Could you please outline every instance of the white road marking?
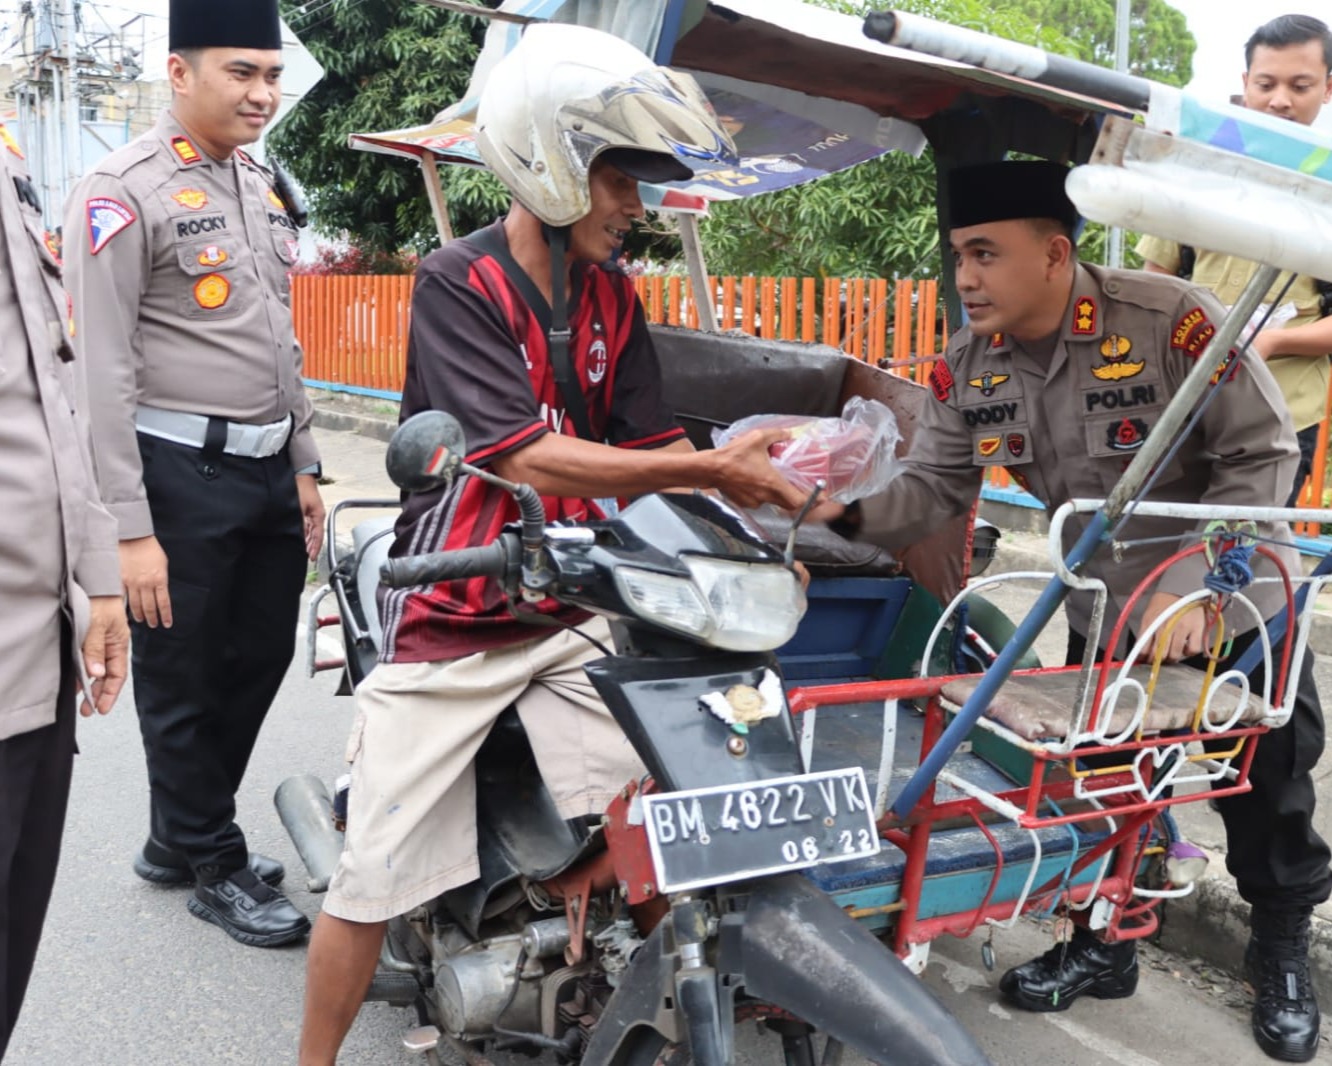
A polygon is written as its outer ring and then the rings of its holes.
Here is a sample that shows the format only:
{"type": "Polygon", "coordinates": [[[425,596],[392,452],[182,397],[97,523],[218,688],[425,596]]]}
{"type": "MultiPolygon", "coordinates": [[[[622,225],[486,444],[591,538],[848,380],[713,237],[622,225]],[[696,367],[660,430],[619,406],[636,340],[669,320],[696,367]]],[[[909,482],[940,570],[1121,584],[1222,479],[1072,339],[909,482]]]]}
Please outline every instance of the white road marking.
{"type": "Polygon", "coordinates": [[[1162,1066],[1158,1061],[1133,1051],[1117,1042],[1077,1023],[1062,1015],[1046,1014],[1044,1016],[1048,1022],[1088,1049],[1105,1056],[1120,1066],[1162,1066]]]}

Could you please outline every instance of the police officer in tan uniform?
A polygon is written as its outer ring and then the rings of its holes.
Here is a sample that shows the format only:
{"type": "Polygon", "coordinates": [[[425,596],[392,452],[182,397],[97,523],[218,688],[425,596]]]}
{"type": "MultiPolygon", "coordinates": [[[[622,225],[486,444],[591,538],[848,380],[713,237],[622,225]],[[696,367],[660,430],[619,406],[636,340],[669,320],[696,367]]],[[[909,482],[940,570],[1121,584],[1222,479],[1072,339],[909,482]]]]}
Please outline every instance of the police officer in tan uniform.
{"type": "MultiPolygon", "coordinates": [[[[907,544],[973,504],[984,468],[1003,465],[1052,511],[1070,498],[1107,496],[1216,330],[1223,311],[1207,289],[1178,279],[1078,264],[1071,239],[1078,216],[1063,190],[1064,167],[1035,162],[990,164],[956,171],[951,178],[952,245],[960,297],[969,317],[930,379],[934,400],[926,405],[903,472],[882,495],[862,502],[861,536],[890,549],[907,544]]],[[[1314,790],[1310,773],[1323,747],[1323,722],[1310,664],[1306,657],[1291,724],[1262,738],[1251,769],[1252,792],[1219,801],[1228,836],[1227,865],[1252,910],[1252,937],[1245,964],[1258,994],[1252,1019],[1255,1038],[1265,1052],[1288,1061],[1306,1061],[1317,1049],[1319,1018],[1307,967],[1309,915],[1332,889],[1328,847],[1313,829],[1314,790]]],[[[1274,507],[1284,502],[1297,459],[1295,436],[1279,388],[1261,360],[1246,352],[1217,366],[1218,391],[1201,419],[1165,465],[1146,499],[1274,507]]],[[[1135,943],[1105,944],[1080,927],[1072,942],[1004,975],[1000,987],[1008,1001],[1032,1011],[1064,1010],[1083,993],[1106,999],[1131,995],[1138,983],[1135,943]]],[[[1101,552],[1082,571],[1105,582],[1116,612],[1142,578],[1175,549],[1195,542],[1182,522],[1137,517],[1119,539],[1167,538],[1127,549],[1120,560],[1101,552]]],[[[1152,596],[1135,610],[1129,628],[1138,633],[1180,597],[1202,587],[1204,562],[1198,555],[1168,571],[1152,596]]],[[[1194,608],[1170,631],[1167,660],[1191,659],[1204,651],[1202,610],[1194,608]]],[[[1081,662],[1088,630],[1090,598],[1074,592],[1069,601],[1070,663],[1081,662]]],[[[1258,584],[1247,592],[1267,618],[1284,605],[1278,589],[1258,584]]],[[[1076,520],[1065,528],[1066,551],[1082,531],[1076,520]]],[[[1236,640],[1236,659],[1254,634],[1236,640]]],[[[1289,541],[1285,526],[1268,532],[1289,541]]],[[[1286,565],[1298,565],[1288,547],[1286,565]]]]}
{"type": "Polygon", "coordinates": [[[55,876],[75,750],[74,707],[81,682],[84,689],[83,714],[108,713],[125,679],[129,637],[121,596],[115,522],[98,500],[89,446],[84,378],[68,341],[68,313],[53,244],[41,229],[40,212],[18,142],[0,125],[0,514],[5,515],[5,533],[0,545],[0,917],[0,1060],[4,1055],[24,997],[55,876]]]}
{"type": "Polygon", "coordinates": [[[161,883],[197,883],[188,908],[245,944],[271,946],[302,938],[310,924],[274,887],[284,874],[277,861],[249,853],[235,818],[235,798],[258,732],[293,655],[298,608],[307,566],[321,545],[323,510],[317,488],[318,463],[290,310],[288,271],[296,255],[296,231],[270,174],[238,149],[258,137],[280,102],[281,44],[276,0],[172,0],[170,20],[172,105],[154,129],[107,157],[77,187],[66,209],[68,280],[94,400],[92,417],[101,491],[119,526],[121,572],[133,622],[134,688],[148,764],[151,804],[150,834],[133,867],[142,878],[161,883]]]}

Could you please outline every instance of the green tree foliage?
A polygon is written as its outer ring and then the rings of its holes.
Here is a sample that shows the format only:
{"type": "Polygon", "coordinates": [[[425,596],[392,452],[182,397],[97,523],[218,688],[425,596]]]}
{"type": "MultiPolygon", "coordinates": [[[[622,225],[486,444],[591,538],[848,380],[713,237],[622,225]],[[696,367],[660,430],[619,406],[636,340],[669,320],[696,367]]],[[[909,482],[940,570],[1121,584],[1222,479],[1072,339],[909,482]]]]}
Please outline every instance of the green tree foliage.
{"type": "MultiPolygon", "coordinates": [[[[896,152],[846,172],[770,196],[715,205],[702,227],[711,269],[717,273],[911,277],[936,276],[939,266],[934,165],[929,150],[919,160],[896,152]]],[[[1104,63],[1113,50],[1115,0],[899,0],[894,7],[1087,60],[1104,63]]],[[[1162,0],[1133,0],[1133,69],[1159,81],[1182,85],[1190,79],[1194,43],[1181,15],[1162,0]]],[[[1081,253],[1090,261],[1104,261],[1104,228],[1092,225],[1083,238],[1081,253]]],[[[858,17],[883,3],[860,0],[805,0],[858,17]]]]}
{"type": "MultiPolygon", "coordinates": [[[[448,12],[409,0],[280,0],[282,14],[326,71],[326,76],[272,134],[270,148],[307,190],[315,228],[327,235],[349,234],[354,244],[368,252],[394,253],[405,247],[424,252],[438,243],[419,168],[412,162],[348,149],[347,138],[350,133],[402,128],[423,124],[464,94],[486,27],[481,18],[448,12]]],[[[508,204],[503,188],[487,174],[470,168],[440,168],[455,230],[465,233],[494,219],[508,204]]]]}

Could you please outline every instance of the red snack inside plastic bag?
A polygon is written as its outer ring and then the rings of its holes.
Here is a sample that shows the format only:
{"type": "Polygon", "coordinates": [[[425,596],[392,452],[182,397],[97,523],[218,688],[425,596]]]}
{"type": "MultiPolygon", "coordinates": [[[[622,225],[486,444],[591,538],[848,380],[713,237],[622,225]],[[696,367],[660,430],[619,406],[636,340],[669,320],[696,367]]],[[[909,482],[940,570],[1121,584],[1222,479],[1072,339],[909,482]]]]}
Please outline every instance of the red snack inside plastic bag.
{"type": "Polygon", "coordinates": [[[882,491],[896,473],[895,447],[901,438],[891,409],[876,401],[854,396],[846,405],[840,418],[816,418],[788,415],[756,415],[741,420],[725,430],[712,432],[717,447],[752,429],[786,428],[791,436],[770,446],[769,453],[776,468],[796,487],[808,493],[820,479],[825,483],[825,497],[844,504],[882,491]]]}

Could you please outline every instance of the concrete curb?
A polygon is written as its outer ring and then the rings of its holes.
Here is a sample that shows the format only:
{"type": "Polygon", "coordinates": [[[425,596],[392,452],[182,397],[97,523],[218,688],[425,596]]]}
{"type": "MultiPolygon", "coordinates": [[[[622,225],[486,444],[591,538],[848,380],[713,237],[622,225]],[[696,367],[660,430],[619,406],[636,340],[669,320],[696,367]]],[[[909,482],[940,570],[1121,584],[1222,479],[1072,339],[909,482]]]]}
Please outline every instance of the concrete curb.
{"type": "Polygon", "coordinates": [[[341,432],[350,432],[386,442],[390,439],[398,420],[350,410],[336,409],[316,402],[313,413],[312,424],[318,428],[341,432]]]}

